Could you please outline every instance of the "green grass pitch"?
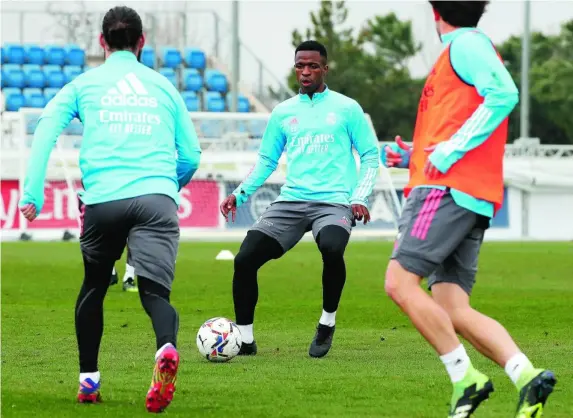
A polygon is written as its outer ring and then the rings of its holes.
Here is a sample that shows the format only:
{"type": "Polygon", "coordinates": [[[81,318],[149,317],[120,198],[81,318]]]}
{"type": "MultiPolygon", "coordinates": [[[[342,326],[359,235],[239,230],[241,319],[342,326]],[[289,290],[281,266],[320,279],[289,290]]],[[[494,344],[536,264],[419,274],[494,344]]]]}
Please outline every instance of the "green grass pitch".
{"type": "MultiPolygon", "coordinates": [[[[380,242],[351,242],[346,255],[348,279],[339,311],[333,347],[326,359],[310,359],[307,353],[321,309],[321,258],[313,243],[302,243],[280,260],[267,264],[259,274],[260,296],[254,326],[260,354],[250,358],[236,358],[225,364],[211,364],[199,356],[195,343],[196,332],[204,320],[216,316],[233,317],[231,289],[232,261],[214,261],[220,249],[238,250],[239,244],[185,243],[181,245],[172,300],[180,314],[179,346],[182,358],[176,395],[165,417],[366,417],[445,418],[451,389],[445,370],[437,356],[385,294],[383,277],[392,244],[380,242]]],[[[119,286],[111,287],[105,304],[105,329],[100,358],[104,403],[100,405],[79,405],[74,402],[78,384],[77,350],[73,322],[74,305],[83,272],[78,243],[2,243],[2,417],[148,417],[143,401],[151,378],[155,345],[151,325],[135,294],[122,292],[119,286]]],[[[559,381],[543,416],[549,418],[573,418],[573,245],[569,243],[487,243],[483,248],[478,282],[472,299],[475,307],[503,322],[536,366],[552,368],[559,381]]],[[[476,412],[476,418],[513,417],[518,394],[503,371],[469,348],[473,363],[493,378],[496,390],[489,401],[476,412]]],[[[123,274],[124,263],[118,263],[119,274],[123,274]]]]}

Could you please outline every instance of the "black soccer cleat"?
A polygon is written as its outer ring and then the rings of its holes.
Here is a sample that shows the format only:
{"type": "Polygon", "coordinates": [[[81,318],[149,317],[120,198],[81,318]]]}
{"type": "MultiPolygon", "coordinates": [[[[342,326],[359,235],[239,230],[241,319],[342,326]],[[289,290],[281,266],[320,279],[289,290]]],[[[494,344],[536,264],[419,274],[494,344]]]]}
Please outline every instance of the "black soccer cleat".
{"type": "Polygon", "coordinates": [[[464,380],[455,384],[451,402],[451,409],[448,418],[467,418],[471,417],[478,407],[489,398],[490,394],[494,391],[493,385],[491,381],[488,377],[474,370],[469,372],[464,380]]]}
{"type": "Polygon", "coordinates": [[[123,281],[123,285],[122,287],[123,291],[132,292],[138,292],[138,288],[134,278],[129,277],[129,278],[123,281]]]}
{"type": "Polygon", "coordinates": [[[525,418],[542,417],[544,406],[549,396],[553,391],[556,384],[557,380],[552,372],[547,370],[537,370],[540,372],[521,389],[516,414],[516,418],[525,418]]]}
{"type": "Polygon", "coordinates": [[[118,284],[118,277],[117,272],[113,272],[111,276],[109,286],[112,286],[118,284]]]}
{"type": "Polygon", "coordinates": [[[257,353],[257,348],[256,341],[251,342],[253,343],[247,343],[243,342],[240,349],[238,354],[239,356],[244,355],[256,355],[257,353]]]}
{"type": "Polygon", "coordinates": [[[335,326],[330,327],[319,323],[317,329],[315,336],[310,346],[309,350],[309,354],[311,357],[318,358],[324,357],[329,351],[332,345],[333,335],[335,330],[335,326]]]}

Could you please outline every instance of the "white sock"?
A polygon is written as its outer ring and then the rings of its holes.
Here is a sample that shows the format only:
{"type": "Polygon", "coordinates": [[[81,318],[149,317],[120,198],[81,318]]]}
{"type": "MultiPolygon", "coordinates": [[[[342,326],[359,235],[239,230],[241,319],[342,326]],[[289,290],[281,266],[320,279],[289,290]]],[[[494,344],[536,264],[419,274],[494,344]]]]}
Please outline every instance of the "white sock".
{"type": "Polygon", "coordinates": [[[505,371],[508,375],[514,384],[516,384],[522,372],[527,369],[534,368],[532,364],[525,354],[519,352],[509,359],[505,366],[505,371]]]}
{"type": "Polygon", "coordinates": [[[116,271],[115,267],[113,267],[112,274],[113,275],[117,274],[116,271]]]}
{"type": "Polygon", "coordinates": [[[79,380],[80,383],[89,378],[90,379],[95,383],[99,383],[100,379],[100,372],[98,371],[96,372],[84,373],[80,373],[79,380]]]}
{"type": "Polygon", "coordinates": [[[135,274],[135,272],[134,267],[126,263],[126,268],[123,280],[124,282],[131,278],[134,278],[135,274]]]}
{"type": "Polygon", "coordinates": [[[237,325],[241,333],[242,342],[249,344],[253,342],[254,341],[253,328],[253,324],[249,324],[251,325],[237,325]]]}
{"type": "Polygon", "coordinates": [[[336,311],[332,313],[329,313],[323,310],[319,323],[326,326],[333,327],[335,324],[336,311]]]}
{"type": "Polygon", "coordinates": [[[164,350],[168,347],[173,347],[173,344],[169,343],[165,343],[159,350],[157,350],[155,357],[156,362],[157,360],[163,351],[164,350]]]}
{"type": "Polygon", "coordinates": [[[448,373],[451,379],[452,383],[456,383],[464,379],[471,362],[466,352],[464,347],[460,344],[455,350],[440,357],[445,366],[448,373]]]}

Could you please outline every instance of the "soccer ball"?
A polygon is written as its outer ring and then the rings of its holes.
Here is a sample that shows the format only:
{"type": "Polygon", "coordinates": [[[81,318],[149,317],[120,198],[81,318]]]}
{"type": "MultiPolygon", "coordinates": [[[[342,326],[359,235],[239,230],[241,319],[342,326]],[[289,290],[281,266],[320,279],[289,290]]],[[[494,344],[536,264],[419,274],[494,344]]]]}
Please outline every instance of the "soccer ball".
{"type": "Polygon", "coordinates": [[[236,324],[227,318],[219,317],[207,320],[200,328],[197,334],[196,343],[199,351],[203,357],[212,362],[227,362],[236,356],[239,352],[242,342],[240,331],[236,324]]]}

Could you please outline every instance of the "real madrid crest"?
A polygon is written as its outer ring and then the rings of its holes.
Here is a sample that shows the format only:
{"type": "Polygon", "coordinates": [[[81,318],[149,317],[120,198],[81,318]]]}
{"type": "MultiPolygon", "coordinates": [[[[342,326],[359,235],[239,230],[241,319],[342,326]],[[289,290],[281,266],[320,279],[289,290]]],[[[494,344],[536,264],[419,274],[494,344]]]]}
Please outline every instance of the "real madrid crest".
{"type": "Polygon", "coordinates": [[[297,119],[298,118],[294,117],[288,122],[288,128],[290,132],[290,133],[294,133],[298,132],[299,128],[299,124],[297,119]]]}
{"type": "Polygon", "coordinates": [[[334,125],[336,122],[336,116],[333,112],[329,112],[326,118],[326,123],[330,125],[334,125]]]}

